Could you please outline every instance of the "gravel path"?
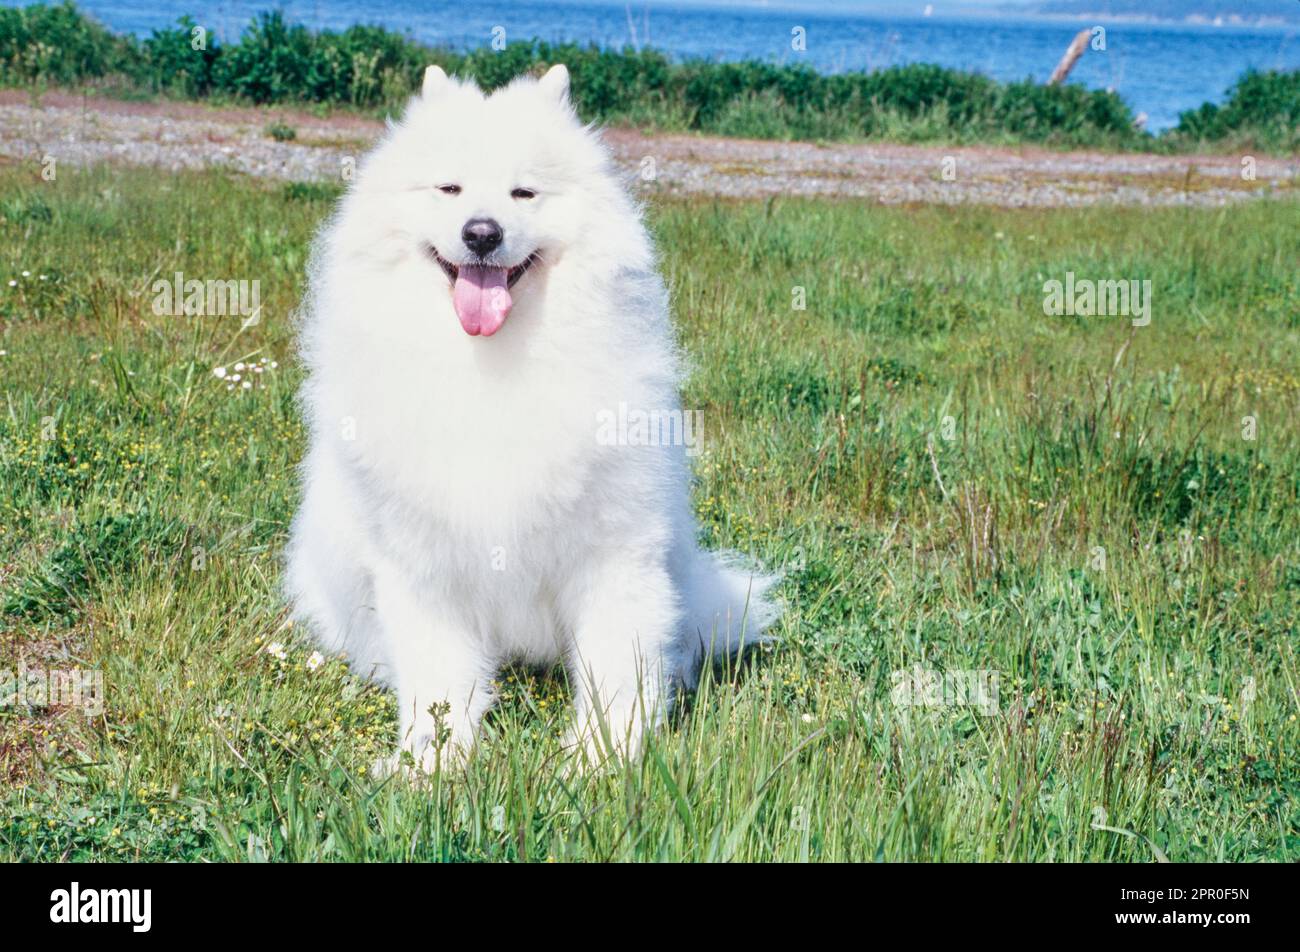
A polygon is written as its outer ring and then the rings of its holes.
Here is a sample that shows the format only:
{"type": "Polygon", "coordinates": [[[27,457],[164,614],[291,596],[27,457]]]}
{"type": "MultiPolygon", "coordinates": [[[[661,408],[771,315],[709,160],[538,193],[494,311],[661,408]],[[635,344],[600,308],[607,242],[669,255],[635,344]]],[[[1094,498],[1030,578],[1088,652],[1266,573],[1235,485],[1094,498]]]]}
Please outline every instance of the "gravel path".
{"type": "MultiPolygon", "coordinates": [[[[826,145],[671,135],[645,136],[633,130],[613,129],[605,135],[631,179],[653,190],[726,196],[815,195],[863,197],[890,204],[914,202],[1053,207],[1101,204],[1150,205],[1222,205],[1260,195],[1300,194],[1300,160],[1253,158],[1254,179],[1243,177],[1243,155],[1170,156],[1051,151],[1033,148],[945,147],[878,144],[826,145]]],[[[45,155],[74,166],[109,160],[174,170],[221,166],[252,175],[292,180],[339,179],[346,159],[360,155],[383,128],[382,122],[344,114],[325,117],[283,109],[217,108],[191,103],[114,101],[49,92],[37,106],[20,91],[0,91],[0,161],[40,163],[45,155]],[[272,122],[290,126],[297,135],[290,141],[276,141],[265,131],[272,122]]]]}

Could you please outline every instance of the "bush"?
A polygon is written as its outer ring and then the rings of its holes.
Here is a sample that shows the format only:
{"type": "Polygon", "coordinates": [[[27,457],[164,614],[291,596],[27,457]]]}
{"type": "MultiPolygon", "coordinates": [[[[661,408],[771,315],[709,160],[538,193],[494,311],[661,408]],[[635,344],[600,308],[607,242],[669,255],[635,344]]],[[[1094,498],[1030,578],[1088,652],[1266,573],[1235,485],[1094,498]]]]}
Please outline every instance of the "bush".
{"type": "Polygon", "coordinates": [[[213,91],[214,81],[213,74],[218,52],[214,45],[205,43],[196,50],[193,31],[197,26],[189,16],[180,19],[176,28],[154,32],[142,45],[138,71],[135,77],[138,83],[153,89],[192,98],[204,96],[213,91]]]}
{"type": "Polygon", "coordinates": [[[34,5],[26,8],[0,8],[0,80],[9,83],[45,83],[68,84],[95,77],[130,71],[139,50],[132,39],[115,35],[79,12],[70,1],[57,6],[34,5]]]}
{"type": "Polygon", "coordinates": [[[1300,148],[1300,70],[1288,72],[1271,71],[1259,72],[1252,70],[1243,75],[1231,89],[1227,102],[1222,106],[1206,103],[1197,109],[1182,113],[1172,135],[1191,144],[1210,143],[1229,143],[1236,146],[1255,147],[1278,152],[1294,152],[1300,148]]]}
{"type": "Polygon", "coordinates": [[[279,142],[286,142],[296,139],[297,133],[295,128],[282,122],[272,122],[265,127],[264,131],[267,136],[279,142]]]}

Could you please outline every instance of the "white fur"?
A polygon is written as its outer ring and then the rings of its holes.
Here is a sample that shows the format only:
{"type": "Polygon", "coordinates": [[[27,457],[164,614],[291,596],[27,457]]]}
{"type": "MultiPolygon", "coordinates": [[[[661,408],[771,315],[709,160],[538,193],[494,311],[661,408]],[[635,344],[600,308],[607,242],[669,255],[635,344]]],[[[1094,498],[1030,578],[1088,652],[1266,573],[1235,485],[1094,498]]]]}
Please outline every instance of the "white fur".
{"type": "Polygon", "coordinates": [[[327,650],[345,651],[356,668],[396,688],[401,708],[401,743],[426,768],[446,749],[464,751],[491,699],[491,680],[504,661],[564,662],[572,674],[581,740],[595,747],[600,710],[616,747],[634,749],[644,728],[661,718],[677,685],[693,686],[704,655],[754,640],[776,615],[762,594],[771,582],[697,550],[684,447],[600,445],[596,414],[619,406],[660,410],[678,408],[679,361],[651,242],[596,133],[580,124],[567,100],[568,73],[558,66],[540,82],[524,78],[490,96],[433,68],[403,117],[365,160],[316,246],[302,330],[303,355],[310,373],[302,395],[312,437],[303,469],[304,499],[293,524],[286,583],[296,611],[327,650]],[[543,258],[512,288],[514,307],[501,331],[489,338],[466,335],[453,310],[448,279],[424,250],[425,241],[457,264],[469,256],[458,236],[466,219],[496,218],[506,236],[494,259],[508,267],[538,248],[543,258]],[[532,200],[511,198],[516,187],[537,190],[532,200]],[[458,183],[462,193],[448,196],[435,186],[458,183]]]}

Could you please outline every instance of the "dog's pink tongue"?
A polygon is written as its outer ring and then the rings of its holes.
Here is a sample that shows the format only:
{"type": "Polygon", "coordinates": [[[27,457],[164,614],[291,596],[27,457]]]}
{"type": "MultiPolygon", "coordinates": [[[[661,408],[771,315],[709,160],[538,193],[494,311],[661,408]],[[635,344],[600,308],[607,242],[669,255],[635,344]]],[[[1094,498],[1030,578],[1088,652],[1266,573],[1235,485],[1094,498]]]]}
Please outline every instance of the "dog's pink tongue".
{"type": "Polygon", "coordinates": [[[507,269],[481,266],[461,265],[453,290],[453,304],[465,332],[472,336],[477,335],[490,336],[498,331],[503,324],[512,306],[512,299],[507,288],[507,269]]]}

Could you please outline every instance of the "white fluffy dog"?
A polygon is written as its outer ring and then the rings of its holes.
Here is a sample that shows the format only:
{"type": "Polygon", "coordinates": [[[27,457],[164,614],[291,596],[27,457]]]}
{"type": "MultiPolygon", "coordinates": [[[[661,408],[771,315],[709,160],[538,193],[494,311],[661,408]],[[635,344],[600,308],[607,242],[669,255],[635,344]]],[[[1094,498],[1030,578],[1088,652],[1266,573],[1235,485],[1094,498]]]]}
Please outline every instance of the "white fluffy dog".
{"type": "Polygon", "coordinates": [[[397,689],[402,745],[425,770],[449,753],[464,753],[492,696],[492,678],[505,661],[567,664],[577,706],[575,737],[585,748],[630,753],[682,686],[693,687],[704,659],[757,639],[776,613],[763,594],[770,581],[697,549],[685,445],[644,429],[624,439],[601,437],[599,422],[616,412],[639,419],[680,420],[678,356],[651,242],[597,134],[579,122],[568,100],[568,71],[557,65],[540,80],[522,79],[489,96],[431,66],[404,116],[359,166],[348,192],[317,242],[302,330],[310,445],[303,467],[304,498],[292,528],[287,583],[296,611],[325,649],[346,652],[355,668],[397,689]]]}

